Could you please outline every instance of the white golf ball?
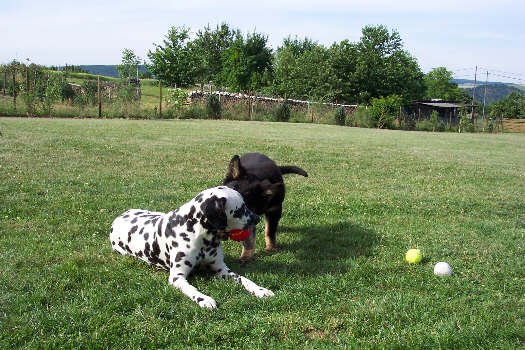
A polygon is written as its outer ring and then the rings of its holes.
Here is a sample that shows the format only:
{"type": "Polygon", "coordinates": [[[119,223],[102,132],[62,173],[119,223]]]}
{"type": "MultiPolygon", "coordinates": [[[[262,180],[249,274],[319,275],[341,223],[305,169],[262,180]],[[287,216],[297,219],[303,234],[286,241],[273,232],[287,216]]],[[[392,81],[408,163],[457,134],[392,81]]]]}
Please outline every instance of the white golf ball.
{"type": "Polygon", "coordinates": [[[448,263],[444,262],[438,262],[434,267],[434,273],[435,275],[444,276],[448,276],[452,275],[452,269],[450,265],[448,263]]]}

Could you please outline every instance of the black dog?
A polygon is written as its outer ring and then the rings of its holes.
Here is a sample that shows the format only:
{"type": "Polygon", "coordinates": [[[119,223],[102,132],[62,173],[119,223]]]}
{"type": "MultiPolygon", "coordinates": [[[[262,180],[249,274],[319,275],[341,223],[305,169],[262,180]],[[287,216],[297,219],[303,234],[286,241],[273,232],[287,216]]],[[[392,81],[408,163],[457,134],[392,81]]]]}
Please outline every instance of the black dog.
{"type": "MultiPolygon", "coordinates": [[[[282,175],[292,173],[298,174],[306,177],[309,175],[302,169],[295,166],[278,166],[275,162],[265,155],[258,153],[249,153],[240,157],[236,154],[231,160],[223,184],[241,193],[247,206],[258,215],[265,214],[265,232],[266,250],[274,250],[276,247],[276,232],[279,221],[282,215],[282,203],[285,197],[285,187],[282,175]]],[[[243,246],[240,261],[244,263],[252,259],[255,249],[255,236],[256,230],[252,230],[251,236],[243,242],[243,246]]]]}

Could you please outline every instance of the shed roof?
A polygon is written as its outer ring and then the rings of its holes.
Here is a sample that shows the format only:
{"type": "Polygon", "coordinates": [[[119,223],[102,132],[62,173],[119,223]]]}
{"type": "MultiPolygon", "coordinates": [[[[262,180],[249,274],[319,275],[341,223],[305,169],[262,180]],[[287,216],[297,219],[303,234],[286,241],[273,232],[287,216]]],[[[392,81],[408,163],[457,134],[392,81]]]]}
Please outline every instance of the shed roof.
{"type": "Polygon", "coordinates": [[[421,104],[434,107],[445,108],[458,108],[463,106],[464,105],[454,103],[446,102],[433,102],[427,103],[429,102],[423,102],[425,103],[421,103],[421,104]]]}
{"type": "Polygon", "coordinates": [[[444,101],[434,100],[432,101],[415,101],[414,104],[424,105],[432,107],[443,108],[456,108],[463,107],[466,105],[452,101],[444,101]]]}

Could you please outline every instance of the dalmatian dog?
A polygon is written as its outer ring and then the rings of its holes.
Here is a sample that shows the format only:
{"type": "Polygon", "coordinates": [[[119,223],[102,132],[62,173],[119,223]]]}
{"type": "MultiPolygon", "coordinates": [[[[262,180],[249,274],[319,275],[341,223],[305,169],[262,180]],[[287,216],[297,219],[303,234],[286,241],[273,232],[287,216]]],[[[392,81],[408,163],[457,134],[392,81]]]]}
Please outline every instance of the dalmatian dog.
{"type": "Polygon", "coordinates": [[[253,229],[260,220],[258,216],[248,209],[241,195],[236,191],[225,186],[218,186],[204,191],[182,206],[168,213],[163,213],[137,209],[128,210],[113,221],[110,236],[112,248],[118,253],[123,255],[130,254],[159,268],[169,270],[169,283],[173,285],[203,308],[216,308],[217,304],[215,300],[199,291],[186,280],[188,276],[195,267],[206,267],[215,273],[218,278],[235,280],[249,292],[260,298],[275,296],[271,290],[260,287],[250,280],[231,271],[225,264],[220,241],[228,239],[228,233],[235,229],[253,229]]]}

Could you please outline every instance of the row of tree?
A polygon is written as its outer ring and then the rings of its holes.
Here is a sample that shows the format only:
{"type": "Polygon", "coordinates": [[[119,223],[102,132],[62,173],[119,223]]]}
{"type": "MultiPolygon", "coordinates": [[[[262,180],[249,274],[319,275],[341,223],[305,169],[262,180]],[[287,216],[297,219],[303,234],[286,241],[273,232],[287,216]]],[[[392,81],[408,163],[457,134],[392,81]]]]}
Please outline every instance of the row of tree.
{"type": "Polygon", "coordinates": [[[491,104],[490,107],[490,114],[492,117],[525,118],[525,95],[517,92],[512,92],[505,98],[491,104]]]}
{"type": "Polygon", "coordinates": [[[468,96],[459,89],[456,84],[449,82],[453,75],[444,68],[437,69],[426,75],[422,73],[416,59],[404,49],[399,33],[382,26],[367,26],[362,29],[362,36],[358,42],[342,41],[327,47],[307,38],[302,39],[287,37],[275,51],[268,46],[268,36],[256,32],[244,34],[224,23],[212,29],[209,25],[197,31],[194,38],[190,38],[190,29],[185,27],[171,27],[163,41],[148,52],[149,69],[156,77],[173,86],[186,87],[197,83],[203,85],[209,83],[237,92],[259,91],[265,94],[290,98],[317,100],[344,103],[369,103],[372,99],[396,94],[407,101],[425,98],[434,98],[468,100],[468,96]]]}

